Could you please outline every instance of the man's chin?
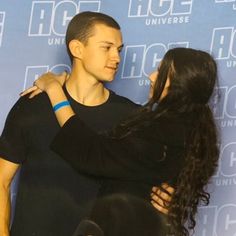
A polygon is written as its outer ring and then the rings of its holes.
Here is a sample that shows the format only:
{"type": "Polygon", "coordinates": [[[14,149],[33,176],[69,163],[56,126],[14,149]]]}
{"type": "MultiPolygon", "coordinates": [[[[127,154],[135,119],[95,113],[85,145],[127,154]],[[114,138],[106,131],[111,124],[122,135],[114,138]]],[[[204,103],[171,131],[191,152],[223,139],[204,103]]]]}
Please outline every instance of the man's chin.
{"type": "Polygon", "coordinates": [[[108,78],[103,78],[99,80],[102,82],[111,82],[116,78],[114,77],[106,77],[108,78]]]}

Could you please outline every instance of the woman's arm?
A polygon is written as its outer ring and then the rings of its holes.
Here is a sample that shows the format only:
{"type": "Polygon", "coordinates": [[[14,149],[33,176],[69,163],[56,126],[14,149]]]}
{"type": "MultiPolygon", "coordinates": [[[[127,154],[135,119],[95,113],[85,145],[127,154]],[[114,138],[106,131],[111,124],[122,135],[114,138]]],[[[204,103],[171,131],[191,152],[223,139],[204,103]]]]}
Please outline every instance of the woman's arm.
{"type": "Polygon", "coordinates": [[[32,98],[38,94],[44,91],[46,92],[49,98],[60,126],[63,126],[66,121],[72,116],[75,115],[68,101],[62,88],[69,75],[65,72],[59,75],[56,75],[50,72],[49,72],[42,75],[34,82],[34,86],[24,91],[21,95],[22,96],[29,94],[29,98],[32,98]]]}
{"type": "Polygon", "coordinates": [[[67,121],[72,115],[73,117],[74,113],[70,106],[68,101],[62,88],[62,87],[69,76],[70,75],[65,72],[61,73],[62,74],[57,75],[51,72],[49,72],[42,75],[36,80],[35,81],[33,86],[27,89],[20,94],[22,96],[28,95],[30,99],[31,98],[43,92],[47,93],[55,112],[56,117],[61,127],[67,121]]]}
{"type": "Polygon", "coordinates": [[[65,123],[68,120],[75,114],[72,109],[62,88],[61,85],[57,84],[58,83],[53,83],[47,88],[45,90],[48,95],[49,98],[54,110],[55,114],[60,126],[62,127],[65,123]]]}
{"type": "Polygon", "coordinates": [[[147,182],[153,181],[157,173],[149,170],[148,166],[151,166],[152,159],[145,158],[145,154],[138,151],[140,142],[137,138],[136,142],[132,139],[127,138],[122,140],[112,139],[103,135],[99,135],[88,127],[84,122],[80,120],[78,116],[72,116],[58,132],[51,145],[52,150],[58,154],[74,168],[79,172],[102,177],[123,179],[124,180],[137,180],[147,182]]]}

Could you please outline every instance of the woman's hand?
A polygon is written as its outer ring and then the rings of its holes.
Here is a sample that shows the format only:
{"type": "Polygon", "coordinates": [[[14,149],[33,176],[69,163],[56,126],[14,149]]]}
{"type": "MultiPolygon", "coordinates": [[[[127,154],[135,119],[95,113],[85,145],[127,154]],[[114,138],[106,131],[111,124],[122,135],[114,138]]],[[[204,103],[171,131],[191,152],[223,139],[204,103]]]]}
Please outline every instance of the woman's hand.
{"type": "Polygon", "coordinates": [[[154,187],[152,188],[151,199],[151,204],[160,212],[165,213],[163,214],[168,214],[168,207],[171,201],[172,197],[172,196],[174,193],[175,189],[169,185],[165,183],[164,183],[160,186],[162,187],[154,187]]]}
{"type": "Polygon", "coordinates": [[[30,94],[29,97],[29,98],[33,98],[34,97],[40,93],[44,92],[36,86],[31,86],[33,87],[30,87],[22,92],[21,91],[20,96],[24,96],[30,94]]]}
{"type": "Polygon", "coordinates": [[[65,72],[61,73],[62,74],[57,75],[51,72],[49,72],[42,75],[36,80],[35,81],[33,86],[27,89],[20,94],[22,96],[29,94],[29,98],[32,98],[40,93],[44,92],[43,91],[47,92],[51,89],[54,89],[55,86],[59,86],[62,87],[69,76],[70,75],[65,72]]]}

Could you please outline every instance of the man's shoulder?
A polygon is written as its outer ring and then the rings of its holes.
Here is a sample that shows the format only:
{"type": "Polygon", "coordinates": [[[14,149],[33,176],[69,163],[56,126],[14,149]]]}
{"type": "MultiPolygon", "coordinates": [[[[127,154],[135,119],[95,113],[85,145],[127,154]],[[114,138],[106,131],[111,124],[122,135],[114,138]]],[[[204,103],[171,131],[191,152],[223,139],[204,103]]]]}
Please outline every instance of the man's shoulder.
{"type": "Polygon", "coordinates": [[[45,112],[47,112],[51,110],[50,102],[46,94],[40,94],[35,97],[31,99],[26,96],[20,97],[15,103],[11,109],[7,116],[7,120],[13,120],[18,123],[23,122],[25,123],[26,120],[30,120],[33,117],[39,116],[45,114],[45,112]]]}
{"type": "Polygon", "coordinates": [[[45,93],[41,93],[43,94],[40,94],[31,99],[30,99],[27,95],[19,98],[13,106],[11,110],[16,111],[24,112],[36,110],[41,108],[48,104],[49,105],[50,105],[49,100],[46,94],[45,93]]]}

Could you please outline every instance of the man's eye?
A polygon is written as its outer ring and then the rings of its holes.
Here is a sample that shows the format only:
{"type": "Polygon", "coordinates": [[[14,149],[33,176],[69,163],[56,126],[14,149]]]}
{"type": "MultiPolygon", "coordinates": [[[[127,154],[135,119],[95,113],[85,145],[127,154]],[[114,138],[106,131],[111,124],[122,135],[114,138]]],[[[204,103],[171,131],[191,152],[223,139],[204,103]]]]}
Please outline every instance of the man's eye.
{"type": "Polygon", "coordinates": [[[110,48],[110,46],[103,46],[102,48],[108,51],[110,48]]]}

